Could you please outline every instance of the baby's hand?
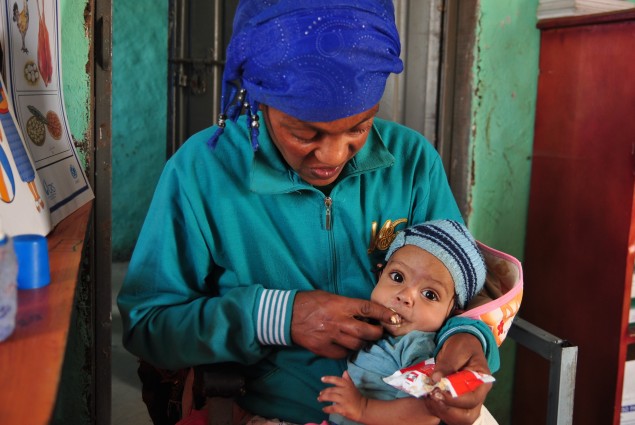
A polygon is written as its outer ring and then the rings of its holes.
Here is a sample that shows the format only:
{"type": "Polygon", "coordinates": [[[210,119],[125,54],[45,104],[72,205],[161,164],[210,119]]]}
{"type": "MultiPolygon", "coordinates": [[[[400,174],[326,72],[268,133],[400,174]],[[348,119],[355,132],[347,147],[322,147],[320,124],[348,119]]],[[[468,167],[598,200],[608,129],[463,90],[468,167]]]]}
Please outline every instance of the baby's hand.
{"type": "Polygon", "coordinates": [[[347,372],[343,373],[342,377],[332,376],[326,376],[322,378],[322,382],[334,385],[321,391],[318,397],[318,401],[323,402],[331,402],[332,404],[321,409],[326,413],[331,414],[339,414],[353,421],[360,422],[369,399],[362,396],[358,389],[356,388],[347,372]]]}

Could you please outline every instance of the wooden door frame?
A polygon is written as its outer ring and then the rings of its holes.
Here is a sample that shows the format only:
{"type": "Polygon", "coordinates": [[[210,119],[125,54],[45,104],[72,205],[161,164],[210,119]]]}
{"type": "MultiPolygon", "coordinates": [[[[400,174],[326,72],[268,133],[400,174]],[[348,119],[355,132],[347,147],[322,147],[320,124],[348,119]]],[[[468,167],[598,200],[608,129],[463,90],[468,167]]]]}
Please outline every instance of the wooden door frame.
{"type": "Polygon", "coordinates": [[[112,303],[111,262],[112,258],[111,251],[112,217],[111,213],[112,175],[112,8],[113,0],[89,0],[89,5],[93,11],[92,34],[92,64],[93,120],[93,133],[91,150],[93,154],[89,160],[90,177],[95,196],[88,266],[89,284],[92,289],[90,304],[92,315],[93,342],[91,355],[92,361],[90,374],[93,378],[90,387],[92,398],[90,409],[97,425],[111,425],[111,374],[112,324],[111,313],[112,303]]]}
{"type": "Polygon", "coordinates": [[[467,221],[471,212],[471,188],[473,183],[471,178],[470,141],[472,122],[472,103],[474,94],[473,67],[475,58],[474,53],[478,20],[478,0],[446,0],[444,14],[441,80],[439,94],[437,141],[437,148],[441,156],[453,192],[464,219],[467,221]]]}

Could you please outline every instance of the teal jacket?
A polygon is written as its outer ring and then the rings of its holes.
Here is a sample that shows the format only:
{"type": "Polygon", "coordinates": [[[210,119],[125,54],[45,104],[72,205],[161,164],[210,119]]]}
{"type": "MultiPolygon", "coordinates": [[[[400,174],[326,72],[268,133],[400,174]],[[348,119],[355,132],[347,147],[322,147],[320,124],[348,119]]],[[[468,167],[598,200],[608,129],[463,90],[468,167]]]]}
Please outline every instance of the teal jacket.
{"type": "Polygon", "coordinates": [[[212,127],[191,137],[168,162],[160,179],[136,245],[118,301],[124,324],[124,346],[132,353],[160,367],[172,369],[209,363],[231,361],[242,363],[249,382],[247,395],[238,401],[245,408],[260,415],[298,423],[319,422],[326,417],[316,399],[322,385],[320,376],[342,374],[347,362],[321,358],[293,344],[290,333],[292,307],[296,291],[320,289],[350,297],[368,299],[375,282],[373,268],[382,258],[393,233],[407,225],[437,218],[462,219],[451,192],[439,156],[431,144],[418,133],[397,124],[377,119],[365,145],[346,166],[329,196],[304,182],[287,166],[262,126],[259,151],[253,153],[243,117],[236,123],[229,122],[214,151],[206,143],[216,128],[212,127]]]}

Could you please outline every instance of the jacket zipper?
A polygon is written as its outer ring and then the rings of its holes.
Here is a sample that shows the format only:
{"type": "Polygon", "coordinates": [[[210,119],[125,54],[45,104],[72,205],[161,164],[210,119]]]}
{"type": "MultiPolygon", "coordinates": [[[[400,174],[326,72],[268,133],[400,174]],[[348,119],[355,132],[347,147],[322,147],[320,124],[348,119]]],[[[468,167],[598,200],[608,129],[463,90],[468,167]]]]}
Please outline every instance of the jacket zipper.
{"type": "Polygon", "coordinates": [[[325,212],[325,227],[328,232],[328,237],[330,249],[331,265],[331,272],[330,272],[332,284],[332,293],[339,293],[337,274],[338,275],[337,269],[336,252],[334,241],[333,239],[334,237],[332,230],[332,208],[333,200],[329,195],[324,198],[325,212]]]}
{"type": "Polygon", "coordinates": [[[331,210],[332,202],[332,198],[327,196],[324,200],[325,205],[326,209],[326,230],[331,230],[332,223],[331,210]]]}

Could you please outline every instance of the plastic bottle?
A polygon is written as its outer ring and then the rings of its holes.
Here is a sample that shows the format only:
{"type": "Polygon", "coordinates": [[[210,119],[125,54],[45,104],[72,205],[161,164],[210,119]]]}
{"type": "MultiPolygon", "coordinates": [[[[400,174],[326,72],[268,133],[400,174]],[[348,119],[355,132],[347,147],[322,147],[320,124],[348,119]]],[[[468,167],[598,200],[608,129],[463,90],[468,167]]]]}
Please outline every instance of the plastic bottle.
{"type": "Polygon", "coordinates": [[[17,277],[18,267],[12,239],[7,235],[3,231],[1,219],[0,220],[0,342],[8,338],[13,332],[15,328],[15,322],[17,310],[17,277]]]}

